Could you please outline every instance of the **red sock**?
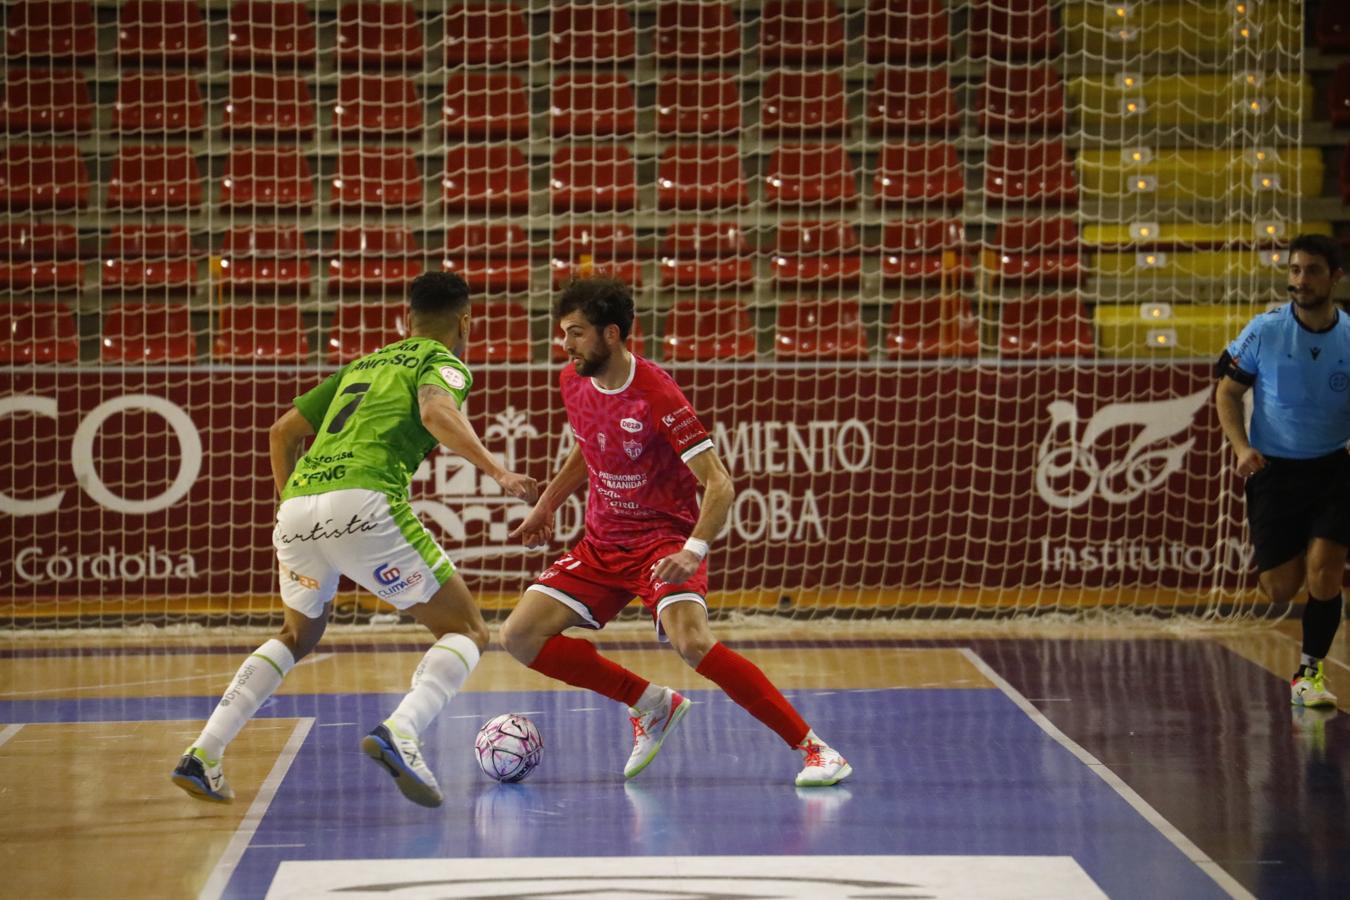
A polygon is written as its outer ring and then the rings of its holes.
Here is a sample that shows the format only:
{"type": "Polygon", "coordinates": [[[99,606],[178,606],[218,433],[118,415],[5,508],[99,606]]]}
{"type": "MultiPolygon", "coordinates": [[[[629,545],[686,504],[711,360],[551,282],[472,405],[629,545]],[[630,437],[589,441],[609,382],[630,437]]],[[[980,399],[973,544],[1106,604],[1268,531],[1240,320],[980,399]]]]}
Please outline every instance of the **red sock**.
{"type": "Polygon", "coordinates": [[[717,684],[731,699],[776,733],[792,747],[796,747],[808,735],[809,726],[757,666],[741,655],[717,642],[704,657],[695,671],[717,684]]]}
{"type": "Polygon", "coordinates": [[[629,706],[635,705],[648,685],[648,681],[600,655],[589,641],[556,635],[545,644],[529,668],[556,680],[593,691],[629,706]]]}

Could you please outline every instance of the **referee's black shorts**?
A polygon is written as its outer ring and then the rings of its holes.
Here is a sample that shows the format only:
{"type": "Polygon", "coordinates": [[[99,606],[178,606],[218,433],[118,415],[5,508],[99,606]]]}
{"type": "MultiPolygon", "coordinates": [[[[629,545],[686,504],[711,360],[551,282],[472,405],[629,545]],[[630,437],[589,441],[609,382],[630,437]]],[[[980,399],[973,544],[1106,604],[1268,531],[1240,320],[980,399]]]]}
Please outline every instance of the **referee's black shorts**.
{"type": "Polygon", "coordinates": [[[1247,513],[1258,571],[1264,572],[1301,556],[1312,538],[1324,538],[1350,548],[1350,453],[1340,450],[1325,456],[1309,459],[1267,458],[1267,466],[1248,479],[1245,486],[1247,513]]]}

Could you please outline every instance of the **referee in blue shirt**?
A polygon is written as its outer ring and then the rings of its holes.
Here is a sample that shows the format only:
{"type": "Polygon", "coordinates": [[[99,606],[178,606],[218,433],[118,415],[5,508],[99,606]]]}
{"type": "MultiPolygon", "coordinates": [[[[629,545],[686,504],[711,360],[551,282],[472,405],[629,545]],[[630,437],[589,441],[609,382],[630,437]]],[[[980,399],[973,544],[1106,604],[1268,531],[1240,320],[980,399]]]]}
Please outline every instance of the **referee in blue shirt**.
{"type": "Polygon", "coordinates": [[[1235,454],[1237,473],[1245,477],[1247,514],[1262,588],[1275,604],[1290,603],[1306,584],[1301,663],[1291,682],[1292,703],[1302,706],[1336,706],[1337,699],[1326,687],[1324,664],[1342,616],[1342,586],[1350,535],[1350,318],[1332,299],[1333,288],[1343,275],[1338,247],[1330,237],[1303,234],[1291,241],[1288,271],[1290,303],[1255,317],[1220,356],[1215,403],[1223,431],[1235,454]],[[1254,389],[1250,435],[1244,423],[1243,394],[1254,389]]]}

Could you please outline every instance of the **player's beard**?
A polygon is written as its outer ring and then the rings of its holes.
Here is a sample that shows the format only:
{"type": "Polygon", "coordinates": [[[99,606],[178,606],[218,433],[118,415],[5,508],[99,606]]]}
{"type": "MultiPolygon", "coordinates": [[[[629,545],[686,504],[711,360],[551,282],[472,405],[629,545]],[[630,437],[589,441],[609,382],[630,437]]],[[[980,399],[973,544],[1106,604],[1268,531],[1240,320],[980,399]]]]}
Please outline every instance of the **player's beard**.
{"type": "Polygon", "coordinates": [[[607,346],[603,346],[592,354],[583,354],[576,362],[576,370],[580,376],[595,377],[606,369],[613,354],[607,346]]]}
{"type": "Polygon", "coordinates": [[[1320,294],[1312,292],[1304,294],[1291,289],[1290,295],[1295,305],[1301,309],[1313,311],[1323,308],[1331,303],[1331,293],[1320,294]]]}

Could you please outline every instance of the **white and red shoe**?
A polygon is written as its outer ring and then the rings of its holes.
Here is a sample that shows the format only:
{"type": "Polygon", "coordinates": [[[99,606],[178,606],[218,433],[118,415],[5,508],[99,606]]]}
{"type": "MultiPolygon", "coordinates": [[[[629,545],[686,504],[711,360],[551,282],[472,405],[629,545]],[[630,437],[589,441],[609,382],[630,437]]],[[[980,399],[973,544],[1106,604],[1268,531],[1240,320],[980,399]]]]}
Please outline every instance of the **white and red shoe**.
{"type": "Polygon", "coordinates": [[[815,736],[813,732],[809,732],[807,736],[796,749],[803,754],[803,768],[796,777],[795,783],[797,787],[819,787],[835,785],[852,774],[852,768],[840,754],[815,736]]]}
{"type": "Polygon", "coordinates": [[[667,688],[663,699],[653,710],[643,711],[630,707],[630,720],[633,731],[633,749],[624,770],[625,778],[632,778],[641,772],[655,757],[660,750],[665,739],[687,713],[693,702],[673,690],[667,688]]]}

